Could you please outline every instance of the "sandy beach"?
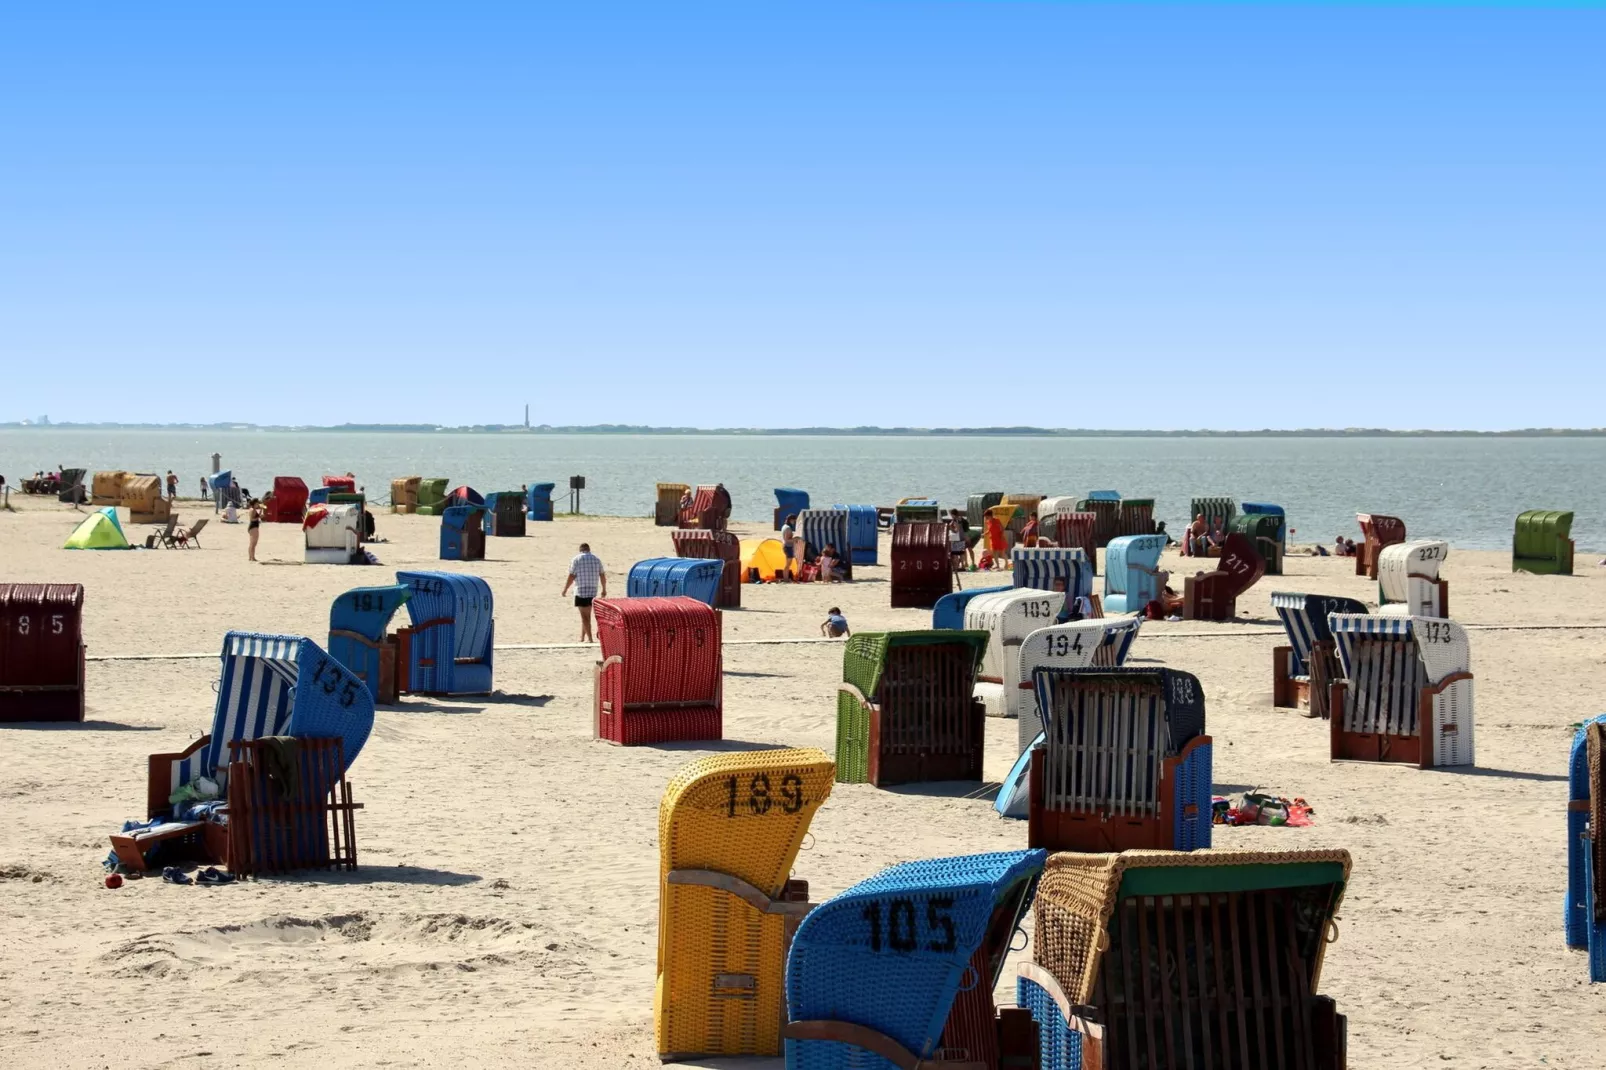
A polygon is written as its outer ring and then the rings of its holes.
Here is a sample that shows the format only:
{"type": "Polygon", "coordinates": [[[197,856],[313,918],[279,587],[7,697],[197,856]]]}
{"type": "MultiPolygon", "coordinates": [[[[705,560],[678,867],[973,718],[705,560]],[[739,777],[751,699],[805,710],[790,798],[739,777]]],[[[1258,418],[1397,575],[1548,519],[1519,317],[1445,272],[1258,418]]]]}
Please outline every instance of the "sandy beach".
{"type": "MultiPolygon", "coordinates": [[[[83,582],[89,711],[84,725],[0,726],[0,1060],[13,1067],[415,1066],[636,1067],[656,1065],[651,1018],[657,900],[656,805],[674,770],[707,752],[782,744],[832,749],[841,644],[816,639],[827,607],[840,605],[855,630],[929,627],[929,612],[890,609],[886,541],[880,567],[858,566],[854,584],[746,586],[742,609],[725,612],[725,741],[710,745],[616,748],[591,740],[591,649],[576,647],[577,614],[560,592],[569,558],[583,539],[604,559],[616,594],[632,561],[673,554],[668,532],[643,519],[581,517],[531,525],[527,539],[489,539],[486,562],[438,562],[438,519],[379,515],[378,569],[303,565],[300,527],[265,524],[256,565],[246,561],[246,527],[209,523],[196,551],[67,552],[59,548],[80,514],[14,494],[15,512],[0,513],[0,582],[83,582]],[[374,734],[353,768],[360,868],[352,875],[302,874],[203,889],[140,879],[112,892],[101,885],[108,834],[143,812],[147,754],[180,749],[209,728],[221,635],[234,628],[326,638],[330,600],[354,586],[389,582],[397,568],[468,570],[489,579],[496,601],[495,696],[458,701],[412,697],[379,711],[374,734]]],[[[1352,1067],[1606,1067],[1606,986],[1589,986],[1583,956],[1563,944],[1565,768],[1572,725],[1599,712],[1606,679],[1606,572],[1581,552],[1575,578],[1511,574],[1507,553],[1453,551],[1445,569],[1455,618],[1472,631],[1479,766],[1446,772],[1328,761],[1326,724],[1271,707],[1271,650],[1283,640],[1268,598],[1275,589],[1377,597],[1348,559],[1295,557],[1241,600],[1237,624],[1145,623],[1132,661],[1187,669],[1205,684],[1218,794],[1258,787],[1310,801],[1314,828],[1217,828],[1217,847],[1346,847],[1355,866],[1321,984],[1348,1017],[1352,1067]]],[[[997,818],[987,785],[919,785],[898,791],[839,784],[819,813],[796,871],[819,901],[899,860],[1024,847],[1026,824],[997,818]]],[[[985,774],[996,783],[1016,757],[1014,722],[990,719],[985,774]]],[[[209,503],[180,502],[184,521],[214,516],[209,503]]],[[[779,1060],[729,1060],[688,1065],[778,1067],[779,1060]]],[[[1179,577],[1193,568],[1169,552],[1164,565],[1179,577]]],[[[966,587],[1006,582],[969,574],[966,587]]],[[[743,538],[768,532],[738,523],[743,538]]]]}

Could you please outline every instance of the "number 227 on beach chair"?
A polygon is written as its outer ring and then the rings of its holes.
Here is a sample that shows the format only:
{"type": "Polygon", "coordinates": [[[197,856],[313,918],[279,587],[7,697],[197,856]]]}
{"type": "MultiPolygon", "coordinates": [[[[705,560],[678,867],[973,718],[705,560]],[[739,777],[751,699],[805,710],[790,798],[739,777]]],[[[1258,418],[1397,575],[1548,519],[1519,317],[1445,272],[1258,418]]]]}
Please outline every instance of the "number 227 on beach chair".
{"type": "Polygon", "coordinates": [[[655,1012],[656,1047],[664,1061],[703,1055],[777,1055],[785,1016],[783,985],[787,950],[800,919],[809,911],[807,882],[787,879],[814,814],[832,790],[834,765],[824,753],[812,748],[713,755],[684,767],[668,785],[659,807],[660,901],[655,1012]]]}
{"type": "Polygon", "coordinates": [[[1351,858],[1342,850],[1295,851],[1127,852],[1119,854],[1056,854],[1048,860],[1035,902],[1034,962],[1020,966],[1016,1000],[1030,1009],[1041,1030],[1041,1070],[1343,1070],[1346,1064],[1345,1020],[1318,990],[1325,948],[1336,935],[1333,921],[1348,879],[1351,858]]]}
{"type": "Polygon", "coordinates": [[[889,868],[822,904],[800,925],[787,964],[786,1066],[788,1070],[997,1070],[1007,1067],[1035,1067],[1038,1041],[1029,1013],[1018,1010],[995,1011],[992,993],[1047,856],[1043,851],[1018,851],[903,863],[889,868]]]}
{"type": "Polygon", "coordinates": [[[1575,735],[1570,753],[1567,828],[1568,886],[1565,908],[1566,943],[1570,947],[1587,949],[1590,982],[1606,982],[1606,716],[1599,716],[1581,726],[1575,735]]]}

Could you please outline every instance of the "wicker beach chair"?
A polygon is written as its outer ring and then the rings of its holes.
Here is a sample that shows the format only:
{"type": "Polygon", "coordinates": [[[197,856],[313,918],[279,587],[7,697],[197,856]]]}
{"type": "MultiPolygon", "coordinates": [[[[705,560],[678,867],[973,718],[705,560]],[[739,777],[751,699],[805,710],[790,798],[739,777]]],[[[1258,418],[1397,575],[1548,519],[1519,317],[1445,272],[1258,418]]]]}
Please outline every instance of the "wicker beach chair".
{"type": "Polygon", "coordinates": [[[490,537],[526,537],[525,491],[498,491],[485,494],[484,533],[490,537]]]}
{"type": "Polygon", "coordinates": [[[731,499],[723,484],[697,486],[692,493],[692,500],[689,505],[678,510],[677,525],[683,528],[698,528],[704,530],[726,530],[732,509],[731,499]]]}
{"type": "Polygon", "coordinates": [[[1568,866],[1568,882],[1564,921],[1567,946],[1587,950],[1589,979],[1593,983],[1606,982],[1606,716],[1598,716],[1580,727],[1573,738],[1569,764],[1569,798],[1566,822],[1568,866]]]}
{"type": "Polygon", "coordinates": [[[1112,490],[1097,490],[1088,492],[1086,497],[1076,502],[1075,511],[1095,514],[1095,530],[1094,535],[1096,546],[1103,549],[1111,539],[1120,536],[1120,492],[1112,490]]]}
{"type": "Polygon", "coordinates": [[[1102,544],[1097,541],[1098,514],[1074,509],[1062,509],[1057,513],[1053,538],[1057,545],[1064,547],[1078,547],[1084,551],[1093,574],[1097,576],[1097,548],[1102,544]]]}
{"type": "Polygon", "coordinates": [[[1017,590],[1011,585],[964,589],[955,591],[940,597],[932,608],[932,628],[938,630],[961,630],[966,628],[966,614],[969,604],[975,599],[983,595],[1017,590]]]}
{"type": "Polygon", "coordinates": [[[1402,519],[1384,514],[1366,513],[1357,513],[1356,517],[1363,536],[1362,542],[1357,548],[1355,563],[1355,573],[1374,580],[1378,579],[1379,555],[1384,547],[1404,542],[1406,538],[1406,525],[1402,519]]]}
{"type": "Polygon", "coordinates": [[[1266,562],[1246,536],[1233,531],[1225,540],[1217,568],[1209,573],[1201,572],[1184,580],[1183,618],[1191,620],[1226,621],[1236,617],[1236,600],[1258,581],[1265,572],[1266,562]]]}
{"type": "Polygon", "coordinates": [[[1385,547],[1378,554],[1379,612],[1386,615],[1441,617],[1449,617],[1448,581],[1439,579],[1439,570],[1448,556],[1449,546],[1443,541],[1415,540],[1385,547]]]}
{"type": "Polygon", "coordinates": [[[938,600],[953,590],[953,576],[947,527],[938,520],[915,522],[901,522],[894,525],[891,543],[891,607],[931,609],[938,600]]]}
{"type": "Polygon", "coordinates": [[[446,495],[450,480],[442,476],[421,478],[416,491],[414,512],[420,515],[440,515],[446,506],[446,495]]]}
{"type": "Polygon", "coordinates": [[[1030,747],[1028,845],[1053,850],[1121,850],[1143,848],[1186,851],[1211,846],[1212,740],[1205,732],[1205,699],[1197,678],[1179,670],[1156,668],[1069,668],[1038,666],[1033,673],[1038,705],[1046,724],[1040,741],[1030,747]]]}
{"type": "Polygon", "coordinates": [[[387,637],[387,629],[394,613],[412,597],[412,588],[404,584],[357,588],[338,596],[331,605],[328,650],[332,656],[364,683],[377,703],[394,704],[398,697],[398,643],[395,637],[387,637]]]}
{"type": "Polygon", "coordinates": [[[85,587],[80,584],[24,584],[0,583],[0,723],[84,721],[85,709],[85,646],[81,637],[85,587]]]}
{"type": "Polygon", "coordinates": [[[1058,514],[1063,511],[1073,511],[1077,498],[1069,495],[1044,496],[1038,503],[1036,513],[1038,521],[1040,538],[1047,539],[1059,546],[1058,514]]]}
{"type": "Polygon", "coordinates": [[[1343,677],[1330,685],[1331,759],[1417,764],[1421,768],[1474,765],[1474,694],[1469,645],[1465,631],[1453,621],[1436,618],[1334,614],[1327,620],[1339,653],[1343,677]]]}
{"type": "Polygon", "coordinates": [[[799,926],[787,963],[786,1067],[790,1070],[981,1070],[1035,1067],[1039,1041],[1029,1012],[994,1008],[993,994],[1017,928],[1027,908],[1046,858],[1043,851],[1017,851],[903,863],[885,870],[818,906],[799,926]]]}
{"type": "Polygon", "coordinates": [[[720,615],[704,602],[681,596],[598,599],[594,604],[602,660],[597,663],[594,678],[595,737],[620,745],[722,739],[722,643],[720,615]]]}
{"type": "Polygon", "coordinates": [[[941,520],[940,511],[940,504],[938,500],[922,496],[901,499],[894,507],[894,523],[936,522],[941,520]]]}
{"type": "Polygon", "coordinates": [[[1165,536],[1152,535],[1120,536],[1111,540],[1106,547],[1106,563],[1103,604],[1104,611],[1114,613],[1141,613],[1149,602],[1160,598],[1162,586],[1158,569],[1158,562],[1165,545],[1165,536]]]}
{"type": "Polygon", "coordinates": [[[404,515],[416,513],[418,504],[419,490],[423,478],[415,475],[397,478],[391,481],[391,503],[392,513],[404,515]]]}
{"type": "Polygon", "coordinates": [[[742,580],[740,539],[735,533],[727,531],[706,531],[695,529],[677,529],[671,535],[677,558],[716,559],[723,563],[713,605],[716,609],[739,608],[741,604],[742,580]]]}
{"type": "Polygon", "coordinates": [[[490,585],[480,577],[465,574],[431,571],[397,572],[397,580],[411,588],[411,596],[406,605],[412,625],[397,632],[399,691],[432,695],[465,695],[488,694],[493,691],[494,631],[494,603],[490,585]]]}
{"type": "Polygon", "coordinates": [[[439,542],[439,559],[465,561],[484,560],[486,545],[483,516],[486,510],[478,506],[454,505],[442,508],[439,542]]]}
{"type": "Polygon", "coordinates": [[[1029,588],[1012,588],[1006,591],[974,598],[966,606],[964,627],[969,630],[988,633],[989,639],[976,684],[975,695],[981,701],[988,717],[1017,717],[1020,703],[1021,645],[1028,635],[1053,623],[1060,617],[1066,600],[1063,594],[1029,588]]]}
{"type": "Polygon", "coordinates": [[[787,517],[800,513],[810,507],[810,497],[809,492],[793,488],[773,488],[778,505],[774,512],[773,530],[779,531],[784,525],[787,517]]]}
{"type": "Polygon", "coordinates": [[[554,520],[553,503],[554,482],[536,482],[528,485],[525,497],[526,523],[541,522],[550,522],[554,520]]]}
{"type": "Polygon", "coordinates": [[[1335,917],[1348,881],[1351,857],[1343,850],[1261,851],[1131,852],[1116,854],[1056,854],[1049,858],[1035,897],[1034,961],[1020,965],[1016,1001],[1031,1011],[1039,1026],[1042,1070],[1342,1070],[1346,1065],[1346,1023],[1333,1001],[1319,992],[1324,955],[1336,934],[1335,917]]]}
{"type": "Polygon", "coordinates": [[[717,601],[726,568],[725,562],[716,558],[679,557],[675,558],[651,558],[634,563],[627,574],[626,595],[633,598],[687,596],[713,607],[717,601]]]}
{"type": "Polygon", "coordinates": [[[1232,522],[1228,532],[1243,535],[1248,539],[1253,550],[1264,562],[1264,575],[1282,575],[1286,542],[1286,517],[1280,512],[1252,512],[1248,509],[1253,503],[1244,503],[1244,510],[1232,522]]]}
{"type": "Polygon", "coordinates": [[[835,548],[838,565],[843,579],[850,581],[853,577],[850,527],[848,511],[844,508],[810,509],[798,513],[797,531],[805,540],[805,561],[812,563],[827,543],[835,548]]]}
{"type": "Polygon", "coordinates": [[[807,881],[788,879],[812,818],[833,787],[833,763],[815,748],[719,754],[687,764],[669,783],[659,807],[660,876],[657,969],[654,1009],[657,1050],[664,1061],[703,1055],[778,1055],[785,1016],[784,970],[793,935],[810,908],[807,881]]]}
{"type": "Polygon", "coordinates": [[[1573,570],[1574,543],[1570,536],[1570,530],[1573,519],[1573,512],[1536,510],[1522,513],[1517,517],[1513,546],[1512,570],[1540,574],[1571,575],[1573,570]]]}
{"type": "Polygon", "coordinates": [[[1229,526],[1237,514],[1237,503],[1232,497],[1194,497],[1190,502],[1187,521],[1190,525],[1196,517],[1203,516],[1207,531],[1215,530],[1218,520],[1223,531],[1228,530],[1229,526]]]}
{"type": "Polygon", "coordinates": [[[146,805],[149,818],[167,818],[161,825],[111,837],[119,862],[140,870],[159,846],[167,858],[191,858],[225,866],[237,875],[307,868],[355,868],[354,809],[345,773],[366,742],[374,722],[373,698],[362,682],[310,639],[229,631],[224,638],[212,731],[181,752],[150,755],[146,805]],[[187,804],[169,802],[183,788],[204,780],[217,786],[226,805],[203,807],[207,816],[196,816],[187,804]],[[267,737],[294,737],[296,744],[290,749],[267,737]],[[287,761],[295,771],[287,779],[278,774],[287,761]]]}
{"type": "Polygon", "coordinates": [[[1155,533],[1154,510],[1154,499],[1123,499],[1120,504],[1118,523],[1120,535],[1148,535],[1155,533]]]}
{"type": "Polygon", "coordinates": [[[1012,689],[1017,696],[1014,712],[1019,719],[1019,745],[1023,755],[1044,731],[1035,682],[1035,670],[1045,667],[1081,668],[1119,668],[1125,665],[1132,645],[1140,630],[1142,617],[1129,617],[1092,619],[1053,625],[1033,631],[1020,644],[1017,652],[1018,672],[1012,689]]]}
{"type": "Polygon", "coordinates": [[[1072,597],[1092,595],[1094,573],[1085,551],[1079,547],[1018,547],[1011,552],[1014,586],[1018,588],[1033,588],[1048,591],[1055,590],[1057,581],[1062,591],[1072,597]]]}
{"type": "Polygon", "coordinates": [[[1289,643],[1273,649],[1273,707],[1309,710],[1309,716],[1328,719],[1331,683],[1343,675],[1328,623],[1330,614],[1366,615],[1366,606],[1358,600],[1337,596],[1282,592],[1272,592],[1271,605],[1282,621],[1289,643]]]}
{"type": "Polygon", "coordinates": [[[656,483],[655,525],[675,527],[679,518],[683,498],[690,493],[691,488],[688,484],[672,483],[656,483]]]}
{"type": "Polygon", "coordinates": [[[968,525],[974,528],[979,528],[986,513],[989,509],[1002,503],[1004,499],[1003,492],[976,492],[967,497],[965,514],[968,525]]]}
{"type": "Polygon", "coordinates": [[[849,540],[852,548],[843,552],[850,554],[852,565],[874,565],[878,563],[879,522],[877,509],[874,505],[858,504],[847,505],[835,504],[832,508],[846,511],[848,515],[849,540]]]}
{"type": "Polygon", "coordinates": [[[981,780],[985,711],[973,695],[977,673],[987,647],[988,632],[967,631],[856,633],[845,643],[843,681],[838,688],[836,754],[837,780],[882,786],[942,780],[981,780]]]}

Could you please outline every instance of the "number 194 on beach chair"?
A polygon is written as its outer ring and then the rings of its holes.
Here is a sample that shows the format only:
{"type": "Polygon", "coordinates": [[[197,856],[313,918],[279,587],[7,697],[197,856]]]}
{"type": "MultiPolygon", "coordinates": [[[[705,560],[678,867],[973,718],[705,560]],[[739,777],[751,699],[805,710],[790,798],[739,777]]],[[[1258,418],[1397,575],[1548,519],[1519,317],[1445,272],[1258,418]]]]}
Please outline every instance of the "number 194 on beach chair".
{"type": "Polygon", "coordinates": [[[1030,850],[910,862],[889,868],[820,905],[799,927],[787,964],[786,1070],[991,1070],[1037,1067],[1039,1040],[1029,1011],[995,1008],[992,995],[1047,855],[1030,850]]]}
{"type": "Polygon", "coordinates": [[[668,785],[659,809],[660,870],[658,955],[654,1013],[657,1050],[665,1061],[704,1055],[777,1055],[785,1019],[784,968],[793,933],[809,910],[807,882],[788,878],[814,814],[833,786],[833,763],[815,748],[720,754],[685,766],[668,785]]]}

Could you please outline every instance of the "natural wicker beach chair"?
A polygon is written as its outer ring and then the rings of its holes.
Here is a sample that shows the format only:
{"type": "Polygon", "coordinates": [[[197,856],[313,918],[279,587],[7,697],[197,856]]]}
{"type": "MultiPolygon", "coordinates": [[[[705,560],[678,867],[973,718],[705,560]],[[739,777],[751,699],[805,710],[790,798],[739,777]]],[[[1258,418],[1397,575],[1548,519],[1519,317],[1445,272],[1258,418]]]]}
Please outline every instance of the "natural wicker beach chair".
{"type": "Polygon", "coordinates": [[[659,807],[660,870],[657,969],[654,1011],[657,1050],[664,1061],[704,1055],[778,1055],[785,1018],[784,971],[788,950],[799,922],[810,909],[807,881],[788,879],[812,818],[833,787],[833,763],[816,748],[717,754],[688,764],[669,782],[659,807]]]}
{"type": "Polygon", "coordinates": [[[931,609],[938,600],[953,590],[953,577],[947,527],[941,521],[898,522],[893,529],[891,545],[891,607],[931,609]]]}
{"type": "Polygon", "coordinates": [[[704,602],[681,596],[598,599],[594,604],[602,660],[597,663],[594,678],[595,737],[620,745],[722,739],[722,640],[720,615],[704,602]]]}
{"type": "Polygon", "coordinates": [[[1236,600],[1263,576],[1266,568],[1265,560],[1246,536],[1234,531],[1225,539],[1217,568],[1210,572],[1200,572],[1184,580],[1183,618],[1191,620],[1226,621],[1235,618],[1237,610],[1236,600]]]}
{"type": "Polygon", "coordinates": [[[672,483],[656,483],[655,522],[657,526],[676,526],[680,515],[682,499],[691,492],[691,488],[688,484],[672,483]]]}
{"type": "Polygon", "coordinates": [[[1343,675],[1335,644],[1328,626],[1328,617],[1332,614],[1366,615],[1366,606],[1358,600],[1337,596],[1281,592],[1272,592],[1272,607],[1282,621],[1289,643],[1273,649],[1273,706],[1277,708],[1308,709],[1311,717],[1328,718],[1329,690],[1332,682],[1343,675]]]}
{"type": "Polygon", "coordinates": [[[1573,512],[1536,510],[1522,513],[1517,517],[1513,546],[1513,559],[1512,570],[1540,574],[1572,575],[1574,547],[1570,534],[1573,512]]]}
{"type": "Polygon", "coordinates": [[[1162,593],[1158,567],[1159,559],[1165,545],[1165,536],[1151,534],[1113,538],[1107,545],[1103,608],[1106,613],[1141,613],[1149,602],[1158,599],[1162,593]]]}
{"type": "Polygon", "coordinates": [[[1373,580],[1378,579],[1379,555],[1384,547],[1404,542],[1406,538],[1406,525],[1402,519],[1389,515],[1359,512],[1356,516],[1363,535],[1362,543],[1357,547],[1355,566],[1356,575],[1364,575],[1373,580]]]}
{"type": "Polygon", "coordinates": [[[1335,917],[1347,884],[1351,857],[1343,850],[1191,852],[1130,851],[1119,854],[1055,854],[1049,858],[1034,900],[1034,961],[1020,965],[1016,1000],[1031,1011],[1039,1026],[1041,1070],[1342,1070],[1346,1065],[1346,1020],[1318,989],[1326,949],[1336,936],[1335,917]]]}
{"type": "Polygon", "coordinates": [[[713,605],[717,609],[739,608],[741,604],[742,580],[740,539],[735,533],[728,531],[707,531],[696,529],[677,529],[672,534],[672,541],[678,558],[718,559],[723,563],[713,605]]]}
{"type": "Polygon", "coordinates": [[[1041,741],[1030,748],[1028,845],[1053,850],[1195,849],[1211,845],[1212,740],[1206,733],[1204,694],[1196,676],[1165,668],[1069,668],[1038,666],[1033,673],[1039,709],[1046,723],[1041,741]]]}
{"type": "Polygon", "coordinates": [[[997,1070],[1036,1067],[1039,1044],[1030,1013],[1017,1009],[996,1010],[992,995],[1045,861],[1044,851],[1019,851],[910,862],[889,868],[820,905],[800,925],[787,962],[786,1067],[790,1070],[997,1070]]]}
{"type": "Polygon", "coordinates": [[[1565,907],[1565,931],[1567,946],[1587,950],[1590,982],[1606,982],[1606,716],[1598,716],[1580,727],[1573,738],[1569,764],[1569,797],[1567,819],[1568,886],[1565,907]]]}
{"type": "Polygon", "coordinates": [[[1474,765],[1474,696],[1469,645],[1465,631],[1453,621],[1437,618],[1332,614],[1328,622],[1339,652],[1343,677],[1330,685],[1331,759],[1411,763],[1423,768],[1474,765]]]}
{"type": "Polygon", "coordinates": [[[212,731],[181,752],[150,755],[146,816],[169,819],[153,827],[111,837],[120,863],[142,870],[151,851],[162,845],[167,858],[186,857],[224,865],[237,875],[307,868],[355,868],[354,809],[345,774],[371,732],[374,716],[373,698],[362,682],[310,639],[229,631],[224,638],[212,731]],[[207,807],[209,816],[192,816],[187,804],[170,802],[172,795],[204,778],[217,785],[226,804],[207,807]],[[287,761],[294,769],[288,780],[277,774],[287,761]],[[294,737],[293,749],[267,737],[294,737]]]}
{"type": "Polygon", "coordinates": [[[977,673],[988,643],[988,632],[966,631],[855,633],[845,643],[843,681],[838,690],[836,753],[838,781],[867,782],[880,786],[943,780],[981,780],[985,711],[973,694],[977,673]]]}
{"type": "Polygon", "coordinates": [[[1387,615],[1449,617],[1448,581],[1439,579],[1439,570],[1448,556],[1449,546],[1445,541],[1414,540],[1385,547],[1378,554],[1378,572],[1380,613],[1387,615]]]}
{"type": "Polygon", "coordinates": [[[412,597],[412,588],[404,583],[385,586],[357,588],[338,596],[331,605],[328,648],[331,655],[363,682],[378,703],[396,703],[398,696],[398,643],[394,636],[387,638],[387,629],[394,613],[412,597]]]}
{"type": "Polygon", "coordinates": [[[482,578],[466,574],[433,571],[397,572],[398,581],[410,586],[412,594],[406,605],[412,625],[398,631],[399,691],[434,695],[465,695],[488,694],[493,691],[494,631],[494,601],[489,584],[482,578]]]}

